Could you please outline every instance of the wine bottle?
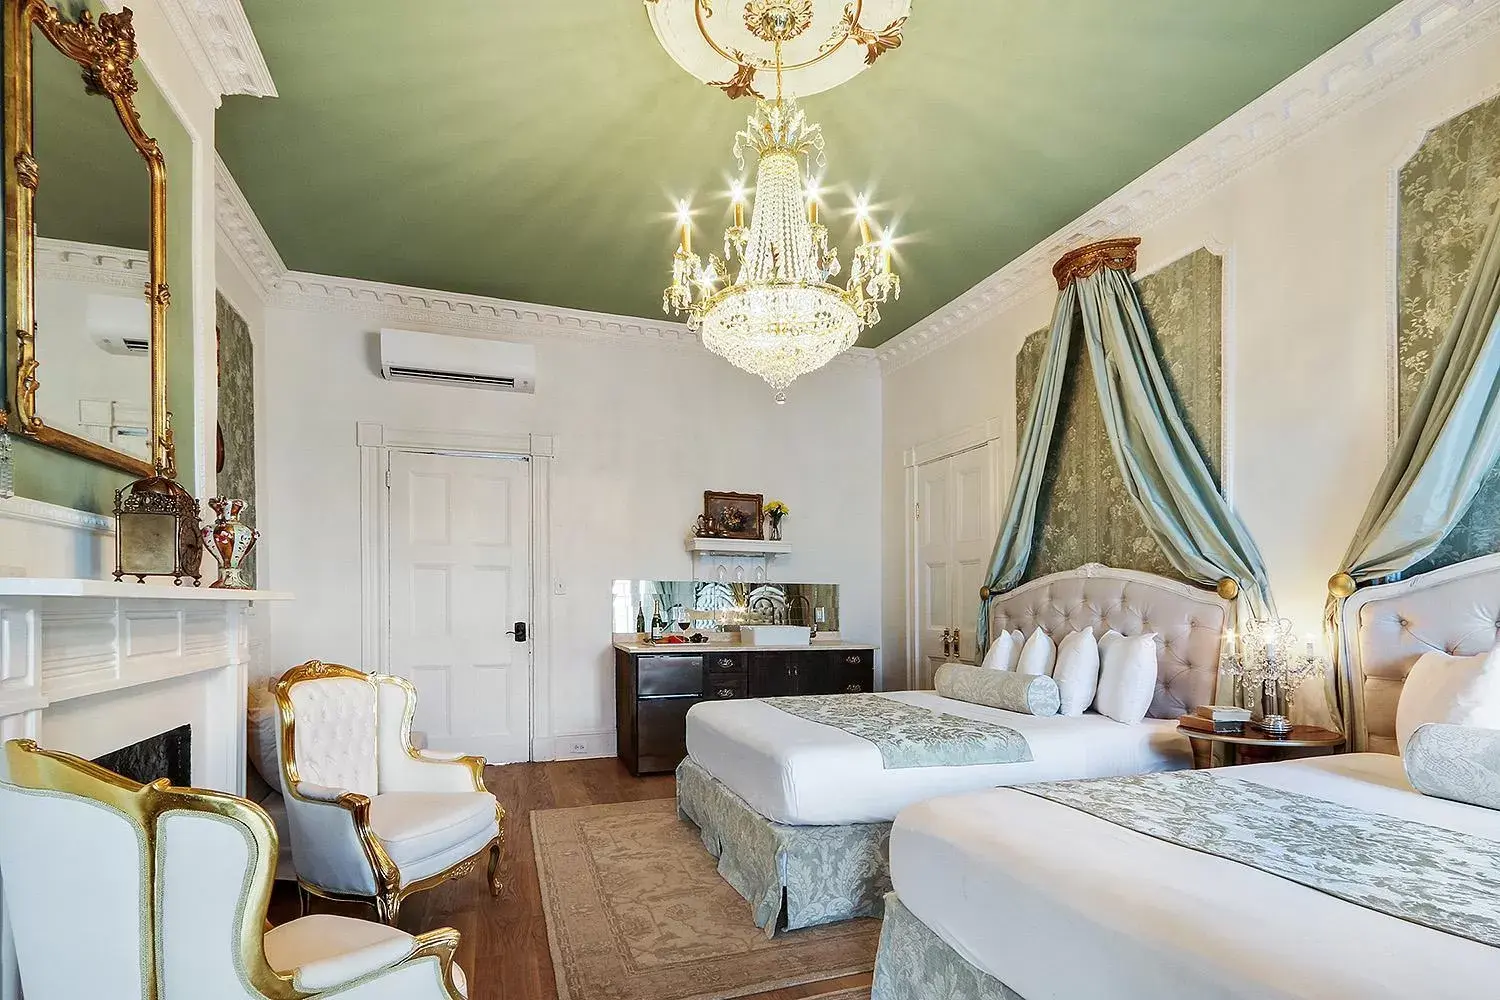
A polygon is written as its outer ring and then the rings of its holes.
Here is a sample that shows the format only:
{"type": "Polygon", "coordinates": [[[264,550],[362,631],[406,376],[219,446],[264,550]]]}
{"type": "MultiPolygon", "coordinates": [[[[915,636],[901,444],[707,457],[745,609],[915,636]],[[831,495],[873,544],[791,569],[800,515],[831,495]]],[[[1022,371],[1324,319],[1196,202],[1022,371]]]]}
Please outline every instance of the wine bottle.
{"type": "Polygon", "coordinates": [[[639,636],[645,636],[647,629],[644,613],[644,605],[638,609],[636,620],[636,631],[639,636]]]}
{"type": "Polygon", "coordinates": [[[655,599],[650,634],[651,641],[655,642],[661,639],[663,634],[663,620],[661,614],[661,608],[659,599],[655,599]]]}

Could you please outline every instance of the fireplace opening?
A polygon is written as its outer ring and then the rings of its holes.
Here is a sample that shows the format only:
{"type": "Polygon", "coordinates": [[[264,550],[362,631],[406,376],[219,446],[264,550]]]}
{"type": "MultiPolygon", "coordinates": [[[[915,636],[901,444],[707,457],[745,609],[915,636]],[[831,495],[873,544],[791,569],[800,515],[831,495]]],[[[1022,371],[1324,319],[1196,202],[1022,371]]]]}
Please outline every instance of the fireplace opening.
{"type": "Polygon", "coordinates": [[[186,787],[192,785],[191,754],[191,725],[183,725],[99,757],[94,763],[140,784],[146,784],[161,778],[167,778],[173,786],[186,787]]]}

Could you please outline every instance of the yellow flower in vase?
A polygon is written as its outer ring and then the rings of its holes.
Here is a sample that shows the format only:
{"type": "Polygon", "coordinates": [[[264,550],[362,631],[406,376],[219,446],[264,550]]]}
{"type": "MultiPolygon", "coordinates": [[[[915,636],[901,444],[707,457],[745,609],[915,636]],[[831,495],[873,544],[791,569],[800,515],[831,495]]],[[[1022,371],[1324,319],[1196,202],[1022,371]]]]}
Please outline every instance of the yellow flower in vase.
{"type": "Polygon", "coordinates": [[[764,504],[763,515],[770,525],[770,531],[769,540],[778,541],[782,540],[781,529],[781,520],[789,514],[789,508],[784,502],[777,500],[772,500],[764,504]]]}

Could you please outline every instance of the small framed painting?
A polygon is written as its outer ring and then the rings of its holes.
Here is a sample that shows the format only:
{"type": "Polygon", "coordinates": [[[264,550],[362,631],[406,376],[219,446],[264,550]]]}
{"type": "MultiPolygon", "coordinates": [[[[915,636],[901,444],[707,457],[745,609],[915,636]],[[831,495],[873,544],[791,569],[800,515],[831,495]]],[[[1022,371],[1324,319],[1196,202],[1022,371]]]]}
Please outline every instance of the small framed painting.
{"type": "Polygon", "coordinates": [[[704,496],[704,520],[718,529],[720,537],[737,539],[762,540],[762,511],[763,495],[725,492],[705,491],[704,496]]]}

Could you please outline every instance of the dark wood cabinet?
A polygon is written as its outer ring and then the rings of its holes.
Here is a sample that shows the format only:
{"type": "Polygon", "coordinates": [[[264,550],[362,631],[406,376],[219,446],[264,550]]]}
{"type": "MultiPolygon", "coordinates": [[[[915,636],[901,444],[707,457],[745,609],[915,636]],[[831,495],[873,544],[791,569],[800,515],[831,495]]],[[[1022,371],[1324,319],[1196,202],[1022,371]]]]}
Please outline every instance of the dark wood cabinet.
{"type": "Polygon", "coordinates": [[[656,647],[647,652],[616,648],[617,724],[618,755],[635,775],[673,771],[686,754],[686,713],[700,701],[873,691],[873,648],[773,650],[684,650],[680,647],[656,647]]]}

